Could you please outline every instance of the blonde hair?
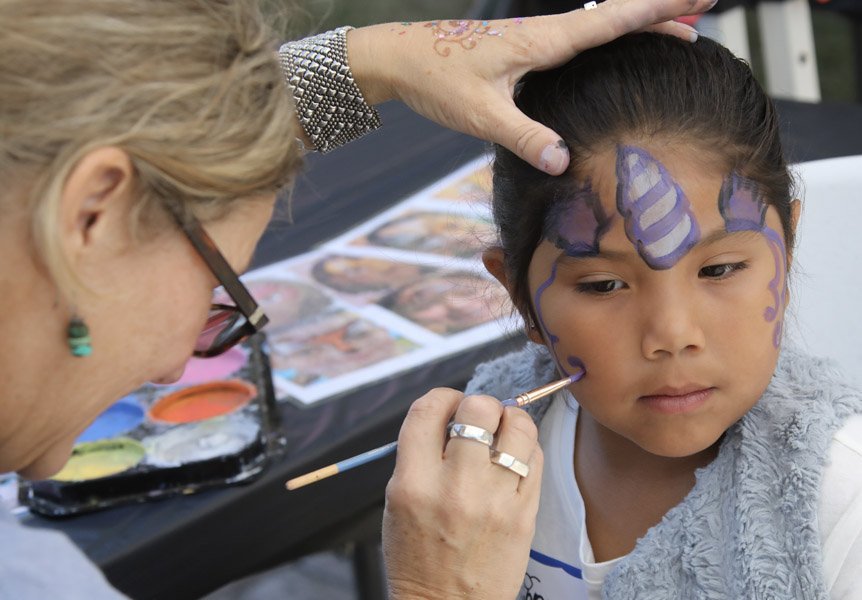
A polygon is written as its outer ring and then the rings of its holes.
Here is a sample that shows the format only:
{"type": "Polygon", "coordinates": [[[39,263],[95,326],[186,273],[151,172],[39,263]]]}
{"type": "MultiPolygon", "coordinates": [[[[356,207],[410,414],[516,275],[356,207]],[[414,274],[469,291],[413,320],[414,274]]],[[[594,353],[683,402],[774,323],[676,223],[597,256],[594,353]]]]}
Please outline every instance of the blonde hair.
{"type": "Polygon", "coordinates": [[[126,151],[136,171],[136,221],[153,214],[153,207],[168,202],[205,220],[223,217],[237,199],[274,192],[289,183],[300,162],[290,98],[275,54],[276,46],[255,0],[0,0],[0,185],[2,189],[23,188],[32,217],[33,235],[40,256],[60,289],[75,281],[57,241],[58,202],[65,180],[76,163],[93,148],[112,146],[126,151]]]}

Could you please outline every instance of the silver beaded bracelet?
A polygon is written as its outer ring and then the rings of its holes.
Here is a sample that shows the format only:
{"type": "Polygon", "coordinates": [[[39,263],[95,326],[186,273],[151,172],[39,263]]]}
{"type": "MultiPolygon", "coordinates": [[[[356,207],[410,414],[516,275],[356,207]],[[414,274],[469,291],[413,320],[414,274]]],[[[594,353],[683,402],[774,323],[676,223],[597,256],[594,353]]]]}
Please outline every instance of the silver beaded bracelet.
{"type": "Polygon", "coordinates": [[[347,61],[346,34],[353,27],[345,26],[334,30],[282,45],[278,52],[283,71],[294,96],[298,119],[305,132],[318,151],[326,153],[366,134],[381,126],[379,113],[366,102],[354,80],[347,61]]]}

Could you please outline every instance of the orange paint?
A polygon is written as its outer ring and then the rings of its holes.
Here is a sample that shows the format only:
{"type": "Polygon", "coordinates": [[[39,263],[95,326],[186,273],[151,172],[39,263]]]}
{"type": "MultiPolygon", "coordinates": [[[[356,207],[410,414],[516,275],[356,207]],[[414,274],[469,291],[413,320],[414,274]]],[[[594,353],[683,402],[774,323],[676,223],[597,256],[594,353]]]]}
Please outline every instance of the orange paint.
{"type": "Polygon", "coordinates": [[[227,380],[188,387],[165,396],[150,408],[150,419],[157,421],[175,423],[187,423],[205,420],[230,413],[244,406],[257,395],[257,389],[249,383],[238,380],[227,380]]]}

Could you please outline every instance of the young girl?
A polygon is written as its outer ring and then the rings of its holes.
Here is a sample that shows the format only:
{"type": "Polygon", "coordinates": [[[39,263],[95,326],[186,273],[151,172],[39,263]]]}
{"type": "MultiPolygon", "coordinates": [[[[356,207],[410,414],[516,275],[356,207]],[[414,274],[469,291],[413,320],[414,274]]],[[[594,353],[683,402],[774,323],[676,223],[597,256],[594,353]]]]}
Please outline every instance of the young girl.
{"type": "Polygon", "coordinates": [[[657,34],[636,34],[582,54],[562,68],[528,76],[516,97],[523,112],[563,134],[573,159],[566,175],[549,178],[501,148],[494,165],[494,209],[501,245],[484,253],[485,266],[505,285],[528,326],[529,347],[480,367],[467,391],[504,398],[569,374],[586,373],[580,381],[533,409],[545,458],[539,517],[521,595],[525,599],[638,598],[861,598],[862,586],[862,395],[844,384],[828,366],[789,347],[782,337],[794,232],[800,208],[781,151],[775,109],[744,64],[719,45],[705,38],[690,46],[657,34]]]}

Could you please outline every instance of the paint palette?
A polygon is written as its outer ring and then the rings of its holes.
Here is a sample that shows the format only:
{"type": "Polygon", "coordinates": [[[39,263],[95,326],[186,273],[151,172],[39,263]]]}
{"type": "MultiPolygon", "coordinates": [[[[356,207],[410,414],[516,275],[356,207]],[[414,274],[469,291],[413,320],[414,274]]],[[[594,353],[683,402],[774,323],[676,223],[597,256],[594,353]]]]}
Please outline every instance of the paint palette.
{"type": "Polygon", "coordinates": [[[109,407],[81,435],[66,466],[50,480],[22,482],[21,498],[33,511],[50,516],[62,516],[83,513],[114,506],[247,481],[260,474],[277,443],[274,433],[276,415],[269,360],[263,349],[263,335],[259,334],[238,347],[212,359],[191,359],[181,379],[169,386],[147,385],[109,407]]]}

